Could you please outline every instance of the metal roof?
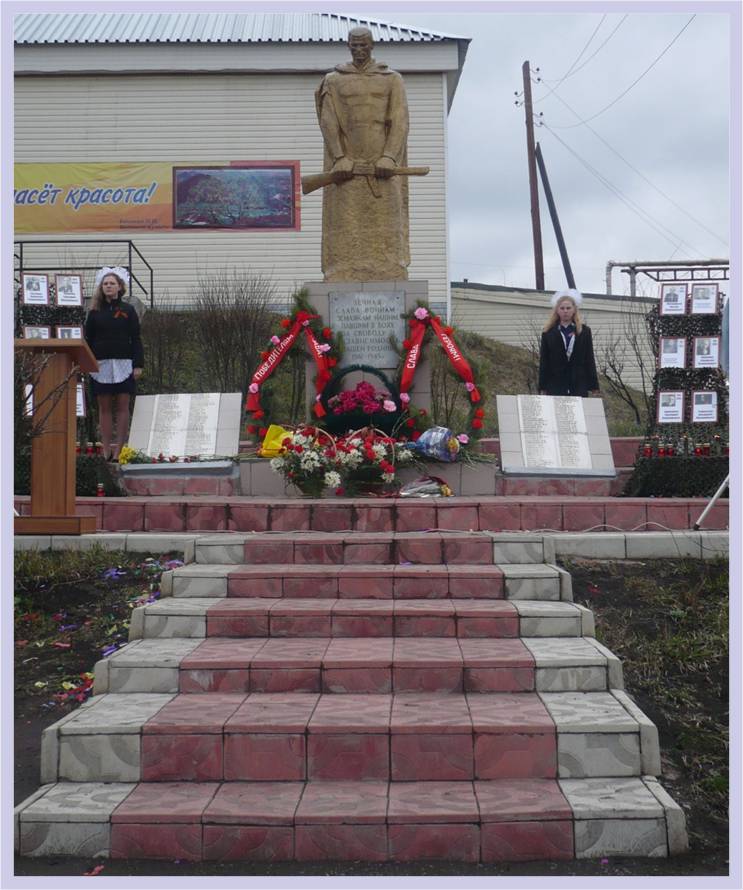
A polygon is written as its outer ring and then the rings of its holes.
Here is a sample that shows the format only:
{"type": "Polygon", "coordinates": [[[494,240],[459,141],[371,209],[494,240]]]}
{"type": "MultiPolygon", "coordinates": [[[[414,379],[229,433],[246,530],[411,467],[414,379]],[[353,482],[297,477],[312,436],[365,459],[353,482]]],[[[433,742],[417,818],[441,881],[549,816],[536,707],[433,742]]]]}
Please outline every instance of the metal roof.
{"type": "Polygon", "coordinates": [[[375,43],[431,43],[449,40],[469,40],[453,35],[416,29],[361,17],[322,13],[220,14],[194,14],[190,13],[86,14],[19,14],[14,17],[15,43],[21,45],[42,44],[231,43],[318,43],[345,42],[350,28],[364,26],[371,30],[375,43]]]}

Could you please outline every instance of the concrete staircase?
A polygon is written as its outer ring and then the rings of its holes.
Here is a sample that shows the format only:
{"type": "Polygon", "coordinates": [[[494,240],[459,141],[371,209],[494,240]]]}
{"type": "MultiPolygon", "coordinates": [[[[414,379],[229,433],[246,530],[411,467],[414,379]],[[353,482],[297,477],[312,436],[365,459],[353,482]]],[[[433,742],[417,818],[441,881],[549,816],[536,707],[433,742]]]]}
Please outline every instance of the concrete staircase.
{"type": "Polygon", "coordinates": [[[196,540],[195,561],[163,576],[162,600],[133,610],[129,645],[95,666],[95,697],[45,731],[42,743],[42,788],[16,810],[16,844],[22,855],[99,855],[119,858],[414,861],[432,859],[483,862],[611,856],[669,856],[687,849],[684,814],[658,783],[660,760],[657,730],[623,690],[621,662],[595,639],[592,612],[572,602],[570,575],[555,566],[548,539],[538,535],[446,531],[416,532],[305,531],[210,535],[196,540]]]}

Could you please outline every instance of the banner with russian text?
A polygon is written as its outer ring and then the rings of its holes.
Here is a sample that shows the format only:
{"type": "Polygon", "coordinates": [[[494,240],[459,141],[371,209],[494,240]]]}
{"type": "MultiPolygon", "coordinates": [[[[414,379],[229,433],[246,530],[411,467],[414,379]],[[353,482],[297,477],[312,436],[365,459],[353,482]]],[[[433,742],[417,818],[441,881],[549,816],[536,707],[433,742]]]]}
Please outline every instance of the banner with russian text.
{"type": "Polygon", "coordinates": [[[295,161],[213,161],[206,164],[162,162],[16,164],[14,194],[15,229],[16,235],[45,233],[186,230],[299,229],[299,163],[295,161]]]}

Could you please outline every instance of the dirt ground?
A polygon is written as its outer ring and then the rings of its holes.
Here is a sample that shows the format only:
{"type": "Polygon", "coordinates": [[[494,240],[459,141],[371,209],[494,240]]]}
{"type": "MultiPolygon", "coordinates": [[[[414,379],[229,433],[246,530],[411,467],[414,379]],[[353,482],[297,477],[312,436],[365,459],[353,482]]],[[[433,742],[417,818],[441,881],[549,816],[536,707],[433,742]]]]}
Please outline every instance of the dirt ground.
{"type": "MultiPolygon", "coordinates": [[[[596,876],[723,876],[729,874],[727,804],[727,565],[659,560],[628,563],[577,561],[566,565],[573,575],[574,600],[595,610],[598,637],[623,660],[626,688],[659,729],[664,786],[685,811],[690,839],[690,853],[673,859],[611,858],[584,861],[507,863],[482,867],[453,862],[410,864],[321,863],[315,864],[190,863],[183,861],[102,860],[55,857],[15,857],[16,876],[83,875],[92,871],[103,876],[313,876],[596,876]]],[[[77,705],[75,688],[62,702],[50,697],[50,690],[59,686],[61,658],[67,663],[65,673],[90,671],[101,653],[92,640],[57,652],[47,646],[43,657],[29,655],[32,639],[16,650],[15,802],[22,802],[38,787],[41,731],[77,705]]],[[[138,578],[123,576],[119,594],[109,581],[103,592],[106,631],[114,630],[104,644],[126,629],[126,607],[116,610],[116,603],[138,594],[146,596],[154,588],[150,571],[138,578]]],[[[95,586],[89,587],[77,597],[81,610],[95,611],[91,604],[95,586]]]]}

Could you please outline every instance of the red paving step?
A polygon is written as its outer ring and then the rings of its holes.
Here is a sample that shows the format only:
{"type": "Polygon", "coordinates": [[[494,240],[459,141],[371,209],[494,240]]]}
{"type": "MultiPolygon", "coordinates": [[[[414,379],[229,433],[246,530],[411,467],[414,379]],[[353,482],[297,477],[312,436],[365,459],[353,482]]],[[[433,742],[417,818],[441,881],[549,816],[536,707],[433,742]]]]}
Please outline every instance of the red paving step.
{"type": "Polygon", "coordinates": [[[224,600],[209,607],[206,613],[206,637],[213,637],[373,637],[517,637],[519,633],[519,618],[517,609],[512,603],[501,600],[452,599],[428,600],[359,599],[355,600],[325,599],[240,599],[224,600]]]}
{"type": "MultiPolygon", "coordinates": [[[[493,540],[485,533],[400,533],[355,533],[351,536],[331,533],[325,534],[304,533],[299,539],[296,535],[275,534],[250,538],[244,543],[244,563],[252,565],[266,564],[393,565],[415,564],[428,565],[487,565],[493,563],[493,540]]],[[[206,544],[200,546],[200,552],[207,555],[209,548],[206,544]]],[[[208,561],[200,559],[197,552],[197,562],[208,561]]]]}
{"type": "Polygon", "coordinates": [[[207,696],[178,695],[142,727],[141,771],[142,781],[215,781],[368,780],[419,781],[509,778],[555,778],[557,767],[557,745],[555,725],[536,693],[456,695],[416,694],[342,696],[292,693],[256,695],[218,694],[207,696]]]}
{"type": "Polygon", "coordinates": [[[574,858],[573,812],[555,780],[545,779],[451,782],[447,781],[396,783],[368,781],[263,782],[139,783],[111,815],[111,858],[280,861],[293,860],[387,861],[438,860],[484,862],[574,858]]]}
{"type": "MultiPolygon", "coordinates": [[[[558,531],[585,531],[604,524],[607,530],[659,530],[659,526],[672,529],[690,529],[708,504],[708,499],[602,497],[541,492],[535,496],[531,488],[529,494],[511,494],[495,497],[460,497],[432,500],[391,499],[383,501],[374,499],[301,501],[289,498],[219,497],[168,497],[76,498],[76,514],[95,516],[98,530],[110,532],[264,531],[329,531],[354,530],[363,532],[416,531],[435,529],[510,531],[531,531],[548,528],[558,531]]],[[[705,518],[704,529],[727,529],[729,524],[729,501],[721,498],[705,518]]],[[[16,496],[13,503],[20,515],[30,515],[30,499],[26,496],[16,496]]],[[[512,480],[515,487],[521,480],[512,480]]]]}
{"type": "Polygon", "coordinates": [[[504,572],[496,565],[468,566],[425,565],[307,566],[290,565],[283,568],[276,565],[265,567],[259,566],[242,566],[227,574],[227,597],[289,598],[390,599],[504,599],[504,572]]]}
{"type": "Polygon", "coordinates": [[[226,692],[321,692],[346,693],[437,692],[527,692],[535,689],[535,666],[533,657],[520,639],[388,638],[278,638],[237,640],[208,638],[180,661],[178,690],[189,693],[226,692]]]}

